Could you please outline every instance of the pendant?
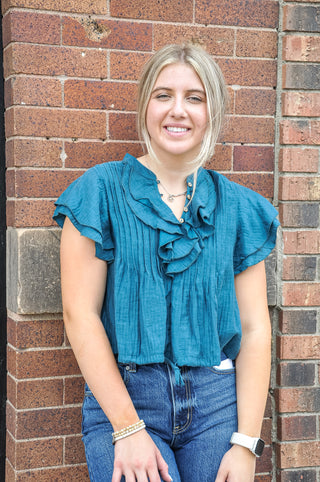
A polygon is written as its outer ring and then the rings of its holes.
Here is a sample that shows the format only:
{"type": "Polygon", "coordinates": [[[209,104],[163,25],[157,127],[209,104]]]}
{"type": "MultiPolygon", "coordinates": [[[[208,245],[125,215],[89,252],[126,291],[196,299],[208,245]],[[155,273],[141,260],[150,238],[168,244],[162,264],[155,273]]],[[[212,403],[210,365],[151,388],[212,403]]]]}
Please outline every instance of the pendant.
{"type": "Polygon", "coordinates": [[[169,194],[167,198],[169,202],[173,202],[174,200],[174,195],[169,194]]]}

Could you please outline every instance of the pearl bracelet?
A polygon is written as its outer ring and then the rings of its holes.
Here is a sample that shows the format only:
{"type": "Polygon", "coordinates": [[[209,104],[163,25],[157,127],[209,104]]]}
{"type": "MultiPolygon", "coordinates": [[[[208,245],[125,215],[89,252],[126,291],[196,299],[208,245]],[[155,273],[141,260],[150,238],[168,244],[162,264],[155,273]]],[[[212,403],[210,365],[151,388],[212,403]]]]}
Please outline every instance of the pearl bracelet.
{"type": "Polygon", "coordinates": [[[116,444],[114,443],[119,440],[129,436],[139,431],[144,429],[146,426],[143,420],[139,420],[139,421],[134,424],[133,424],[118,431],[112,433],[112,444],[116,444]]]}

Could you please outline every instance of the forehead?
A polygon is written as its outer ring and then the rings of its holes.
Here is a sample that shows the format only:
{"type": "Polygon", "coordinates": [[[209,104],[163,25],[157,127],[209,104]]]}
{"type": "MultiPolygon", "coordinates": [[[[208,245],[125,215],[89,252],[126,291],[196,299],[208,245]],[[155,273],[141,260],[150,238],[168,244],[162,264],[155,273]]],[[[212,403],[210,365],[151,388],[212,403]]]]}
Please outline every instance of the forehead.
{"type": "Polygon", "coordinates": [[[186,90],[195,89],[199,89],[204,90],[203,85],[198,75],[193,68],[193,67],[187,64],[179,63],[175,63],[164,67],[161,71],[156,80],[153,88],[161,87],[165,87],[170,89],[181,88],[185,88],[186,90]]]}

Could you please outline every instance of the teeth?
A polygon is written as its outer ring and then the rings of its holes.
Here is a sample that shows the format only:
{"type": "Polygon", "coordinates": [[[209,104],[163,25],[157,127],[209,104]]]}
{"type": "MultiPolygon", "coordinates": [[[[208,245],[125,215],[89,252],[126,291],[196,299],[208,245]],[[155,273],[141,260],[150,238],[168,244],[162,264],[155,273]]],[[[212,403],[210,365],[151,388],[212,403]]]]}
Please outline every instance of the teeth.
{"type": "Polygon", "coordinates": [[[167,127],[167,130],[171,132],[186,132],[188,129],[187,128],[177,127],[167,127]]]}

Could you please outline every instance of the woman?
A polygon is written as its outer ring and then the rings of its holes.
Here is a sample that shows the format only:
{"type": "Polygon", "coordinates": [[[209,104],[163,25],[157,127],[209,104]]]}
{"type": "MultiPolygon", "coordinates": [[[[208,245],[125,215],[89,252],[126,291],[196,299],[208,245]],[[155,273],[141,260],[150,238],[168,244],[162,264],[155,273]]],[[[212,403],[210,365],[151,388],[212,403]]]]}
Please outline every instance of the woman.
{"type": "Polygon", "coordinates": [[[264,198],[250,190],[227,180],[224,176],[201,167],[212,155],[222,124],[227,98],[227,92],[221,72],[209,55],[199,47],[170,45],[157,52],[146,65],[139,86],[138,121],[140,135],[146,146],[147,154],[138,159],[127,154],[122,161],[103,164],[90,169],[67,189],[56,203],[55,219],[63,229],[61,243],[61,265],[64,318],[68,336],[86,382],[83,410],[83,437],[91,481],[159,482],[254,481],[255,456],[260,454],[263,443],[259,438],[267,395],[270,367],[270,323],[267,304],[264,259],[274,247],[277,226],[276,211],[264,198]]]}

